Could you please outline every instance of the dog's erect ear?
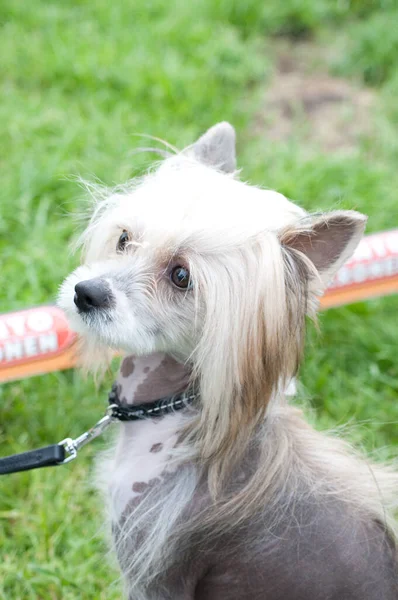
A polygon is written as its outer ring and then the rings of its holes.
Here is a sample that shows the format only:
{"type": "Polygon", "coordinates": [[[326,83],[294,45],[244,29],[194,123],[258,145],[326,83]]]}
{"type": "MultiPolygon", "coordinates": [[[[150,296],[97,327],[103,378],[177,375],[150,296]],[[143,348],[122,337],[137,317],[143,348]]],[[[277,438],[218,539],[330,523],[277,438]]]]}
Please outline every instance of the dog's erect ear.
{"type": "Polygon", "coordinates": [[[193,144],[187,148],[184,152],[193,156],[199,161],[205,164],[216,168],[226,173],[231,173],[235,171],[236,167],[236,154],[235,143],[236,137],[234,128],[227,122],[221,122],[212,127],[193,144]]]}
{"type": "Polygon", "coordinates": [[[299,251],[309,258],[316,268],[320,276],[322,284],[326,287],[339,268],[350,258],[363,234],[366,225],[367,217],[355,211],[333,211],[313,219],[312,223],[301,228],[288,228],[281,233],[280,238],[282,245],[299,251]]]}

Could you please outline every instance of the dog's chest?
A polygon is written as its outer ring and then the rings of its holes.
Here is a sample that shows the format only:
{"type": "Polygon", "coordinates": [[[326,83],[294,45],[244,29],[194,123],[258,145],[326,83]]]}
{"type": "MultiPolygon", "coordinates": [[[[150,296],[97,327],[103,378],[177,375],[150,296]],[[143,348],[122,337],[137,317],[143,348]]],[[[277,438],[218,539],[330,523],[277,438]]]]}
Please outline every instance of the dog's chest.
{"type": "Polygon", "coordinates": [[[156,485],[161,479],[162,475],[168,468],[168,461],[169,453],[177,441],[177,432],[181,425],[182,419],[182,414],[172,414],[159,419],[147,419],[142,421],[121,424],[121,430],[117,444],[115,455],[108,472],[108,488],[111,504],[111,512],[112,520],[118,521],[122,515],[128,503],[137,498],[150,487],[156,485]]]}

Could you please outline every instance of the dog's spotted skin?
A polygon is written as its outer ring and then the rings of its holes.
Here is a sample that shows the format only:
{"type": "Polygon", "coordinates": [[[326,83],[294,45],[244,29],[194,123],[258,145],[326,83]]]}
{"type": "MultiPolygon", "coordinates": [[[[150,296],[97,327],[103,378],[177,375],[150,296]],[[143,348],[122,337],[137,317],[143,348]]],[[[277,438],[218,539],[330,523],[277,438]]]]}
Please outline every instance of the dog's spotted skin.
{"type": "MultiPolygon", "coordinates": [[[[120,423],[121,433],[118,443],[115,456],[110,469],[109,492],[111,500],[113,519],[119,520],[128,503],[135,500],[145,491],[160,481],[166,466],[168,451],[172,449],[177,440],[177,431],[184,417],[179,413],[130,423],[120,423]]],[[[190,373],[183,366],[164,354],[158,353],[147,357],[139,358],[127,356],[122,363],[117,383],[117,392],[123,405],[140,404],[178,393],[188,386],[190,373]]]]}

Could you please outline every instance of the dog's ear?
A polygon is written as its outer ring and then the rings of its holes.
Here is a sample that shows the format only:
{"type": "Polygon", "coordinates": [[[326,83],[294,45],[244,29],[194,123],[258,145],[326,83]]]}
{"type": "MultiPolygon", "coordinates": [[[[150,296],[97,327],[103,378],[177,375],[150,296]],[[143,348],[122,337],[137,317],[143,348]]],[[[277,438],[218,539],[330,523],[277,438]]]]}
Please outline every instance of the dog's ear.
{"type": "Polygon", "coordinates": [[[283,246],[301,252],[313,263],[319,274],[322,283],[325,288],[339,268],[350,258],[363,234],[366,225],[367,217],[355,211],[334,211],[318,217],[314,217],[311,223],[302,227],[288,228],[281,232],[280,239],[283,246]]]}
{"type": "Polygon", "coordinates": [[[193,144],[186,149],[184,153],[192,156],[199,161],[207,165],[218,169],[226,173],[233,173],[236,169],[236,154],[235,143],[236,137],[234,128],[227,122],[221,122],[212,127],[193,144]]]}

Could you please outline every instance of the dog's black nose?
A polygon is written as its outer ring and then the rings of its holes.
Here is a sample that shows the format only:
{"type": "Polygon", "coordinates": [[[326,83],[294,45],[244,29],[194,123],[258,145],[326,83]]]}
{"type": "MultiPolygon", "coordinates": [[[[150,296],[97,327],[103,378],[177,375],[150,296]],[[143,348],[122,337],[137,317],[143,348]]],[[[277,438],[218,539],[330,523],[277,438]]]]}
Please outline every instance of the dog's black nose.
{"type": "Polygon", "coordinates": [[[107,282],[99,278],[94,278],[94,279],[82,281],[75,286],[74,302],[80,312],[88,312],[96,308],[108,308],[111,306],[113,297],[107,282]]]}

